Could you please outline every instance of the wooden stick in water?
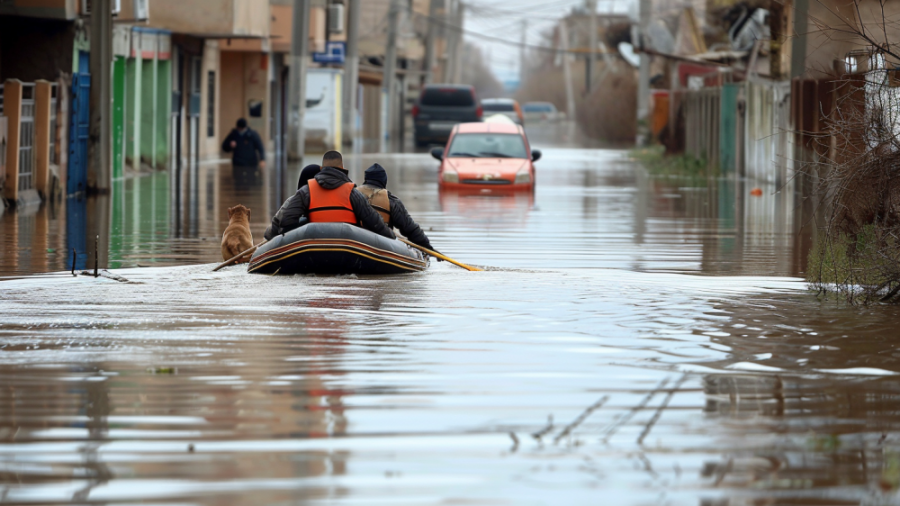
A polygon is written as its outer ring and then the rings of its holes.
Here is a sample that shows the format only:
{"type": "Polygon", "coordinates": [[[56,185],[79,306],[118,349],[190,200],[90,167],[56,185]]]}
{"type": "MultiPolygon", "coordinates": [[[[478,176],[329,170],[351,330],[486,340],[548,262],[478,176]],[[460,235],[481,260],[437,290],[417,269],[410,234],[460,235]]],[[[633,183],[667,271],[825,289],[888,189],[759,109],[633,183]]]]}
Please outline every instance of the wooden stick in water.
{"type": "Polygon", "coordinates": [[[266,239],[258,244],[239,254],[220,264],[212,270],[215,272],[227,266],[231,265],[240,259],[254,252],[261,246],[267,242],[266,239]]]}

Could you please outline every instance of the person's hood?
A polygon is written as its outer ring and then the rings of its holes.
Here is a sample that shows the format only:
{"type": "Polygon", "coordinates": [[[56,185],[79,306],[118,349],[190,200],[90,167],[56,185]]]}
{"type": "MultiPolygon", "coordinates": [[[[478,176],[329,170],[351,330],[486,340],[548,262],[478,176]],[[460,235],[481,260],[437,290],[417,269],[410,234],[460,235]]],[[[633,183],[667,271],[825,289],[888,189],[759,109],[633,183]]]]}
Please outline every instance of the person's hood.
{"type": "Polygon", "coordinates": [[[312,164],[303,168],[299,177],[297,190],[307,185],[309,180],[313,178],[321,171],[321,167],[316,164],[312,164]]]}
{"type": "Polygon", "coordinates": [[[335,189],[351,181],[347,171],[343,169],[332,167],[323,167],[319,173],[314,178],[321,187],[325,189],[335,189]]]}
{"type": "Polygon", "coordinates": [[[387,182],[388,181],[385,169],[376,163],[366,169],[364,174],[365,178],[364,184],[375,187],[382,188],[386,188],[387,182]]]}

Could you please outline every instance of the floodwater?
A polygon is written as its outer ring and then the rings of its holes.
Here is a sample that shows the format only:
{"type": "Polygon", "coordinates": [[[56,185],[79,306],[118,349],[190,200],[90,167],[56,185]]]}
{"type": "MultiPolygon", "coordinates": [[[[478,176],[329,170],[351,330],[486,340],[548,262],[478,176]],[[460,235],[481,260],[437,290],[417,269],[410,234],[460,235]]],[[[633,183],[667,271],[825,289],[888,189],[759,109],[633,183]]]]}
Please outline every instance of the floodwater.
{"type": "Polygon", "coordinates": [[[253,234],[260,238],[269,214],[280,204],[278,178],[264,173],[237,181],[229,168],[210,164],[187,176],[189,198],[171,199],[174,178],[168,173],[126,180],[110,212],[109,238],[100,255],[122,279],[35,273],[65,270],[71,246],[77,250],[76,265],[94,262],[85,236],[104,227],[89,220],[76,228],[79,208],[26,210],[2,216],[0,303],[0,502],[27,504],[430,504],[801,505],[900,504],[900,351],[896,346],[898,311],[893,305],[858,309],[815,298],[801,281],[809,240],[801,206],[789,192],[767,187],[757,199],[742,182],[716,181],[697,187],[675,180],[650,178],[621,152],[556,145],[544,149],[535,195],[440,193],[435,183],[436,163],[425,154],[355,156],[349,159],[354,177],[375,160],[388,168],[391,186],[430,235],[436,248],[461,261],[493,268],[482,273],[435,262],[427,272],[394,277],[256,276],[237,265],[213,274],[227,207],[240,202],[252,208],[253,234]]]}

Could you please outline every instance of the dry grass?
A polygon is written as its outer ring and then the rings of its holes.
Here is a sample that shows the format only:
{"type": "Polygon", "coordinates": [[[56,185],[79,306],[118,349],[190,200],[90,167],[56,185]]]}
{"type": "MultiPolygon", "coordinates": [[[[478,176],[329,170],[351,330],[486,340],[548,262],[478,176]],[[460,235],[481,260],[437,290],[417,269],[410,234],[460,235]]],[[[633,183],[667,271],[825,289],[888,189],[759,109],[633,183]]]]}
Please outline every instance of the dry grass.
{"type": "MultiPolygon", "coordinates": [[[[609,143],[618,144],[635,142],[636,132],[637,82],[635,71],[624,62],[619,61],[613,71],[608,72],[591,96],[585,96],[585,74],[583,62],[572,62],[571,68],[576,115],[575,119],[588,136],[609,143]]],[[[559,66],[548,65],[532,73],[515,95],[520,102],[537,101],[553,102],[560,111],[566,111],[566,92],[563,68],[559,66]]],[[[604,74],[605,66],[602,62],[598,62],[597,77],[604,74]]]]}
{"type": "Polygon", "coordinates": [[[852,303],[894,300],[900,291],[900,136],[900,115],[896,104],[900,94],[897,88],[890,88],[876,71],[864,79],[856,75],[841,83],[837,106],[829,122],[828,132],[822,139],[822,151],[830,153],[824,160],[806,168],[820,177],[817,197],[827,209],[823,232],[811,253],[807,278],[811,285],[821,293],[835,292],[843,295],[852,303]],[[831,150],[824,144],[834,142],[831,150]]]}

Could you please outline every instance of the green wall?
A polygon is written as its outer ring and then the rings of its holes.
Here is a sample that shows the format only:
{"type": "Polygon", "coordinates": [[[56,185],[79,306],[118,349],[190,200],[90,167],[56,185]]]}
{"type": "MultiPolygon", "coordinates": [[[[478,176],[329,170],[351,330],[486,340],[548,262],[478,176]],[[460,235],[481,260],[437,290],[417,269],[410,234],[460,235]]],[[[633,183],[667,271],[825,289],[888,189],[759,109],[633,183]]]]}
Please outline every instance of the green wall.
{"type": "Polygon", "coordinates": [[[172,95],[171,84],[171,62],[167,60],[158,62],[156,127],[157,131],[156,138],[156,161],[158,166],[167,166],[169,160],[170,146],[170,125],[171,99],[172,95]]]}
{"type": "Polygon", "coordinates": [[[155,92],[154,71],[154,60],[143,60],[142,65],[141,99],[142,103],[141,108],[141,128],[140,153],[143,163],[150,164],[153,157],[153,148],[152,141],[155,124],[154,105],[155,92]]]}
{"type": "Polygon", "coordinates": [[[122,57],[116,57],[114,62],[113,71],[113,95],[112,128],[113,141],[112,178],[117,179],[123,177],[124,159],[124,145],[126,98],[126,58],[122,57]]]}
{"type": "Polygon", "coordinates": [[[126,62],[126,81],[127,90],[125,102],[126,103],[125,120],[126,125],[125,132],[125,158],[130,165],[132,161],[135,131],[134,127],[136,106],[135,84],[137,69],[136,59],[130,58],[126,62]]]}

